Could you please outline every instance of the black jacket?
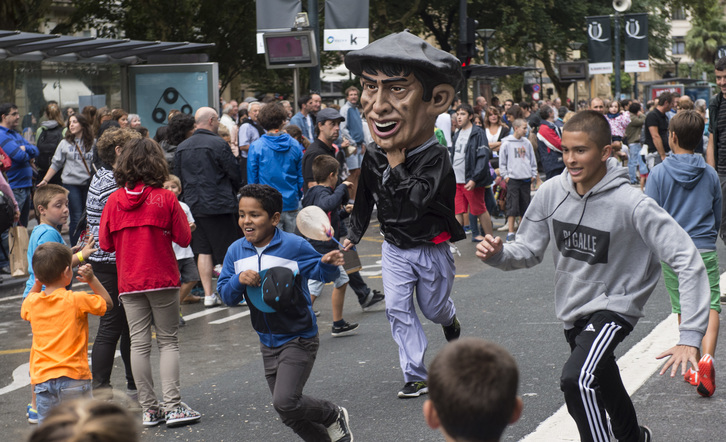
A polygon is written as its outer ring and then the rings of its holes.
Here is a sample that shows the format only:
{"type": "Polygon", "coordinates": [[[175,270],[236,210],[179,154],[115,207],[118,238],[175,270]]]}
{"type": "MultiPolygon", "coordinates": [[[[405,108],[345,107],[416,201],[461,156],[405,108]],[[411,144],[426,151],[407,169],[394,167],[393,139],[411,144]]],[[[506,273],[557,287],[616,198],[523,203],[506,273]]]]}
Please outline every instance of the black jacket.
{"type": "Polygon", "coordinates": [[[455,218],[454,199],[456,188],[456,181],[447,150],[432,137],[428,142],[417,148],[407,151],[405,163],[390,170],[386,155],[381,148],[374,143],[369,144],[363,159],[355,204],[351,217],[348,238],[354,243],[358,243],[367,229],[374,205],[377,205],[377,215],[385,240],[401,248],[411,248],[425,244],[430,244],[432,239],[445,232],[451,235],[451,241],[458,241],[466,237],[462,227],[455,218]]]}
{"type": "Polygon", "coordinates": [[[719,149],[718,142],[719,138],[718,117],[721,105],[724,99],[723,94],[719,91],[716,95],[711,98],[709,105],[709,133],[713,135],[714,145],[713,151],[715,168],[718,172],[719,163],[718,156],[719,149]]]}
{"type": "Polygon", "coordinates": [[[189,207],[194,216],[210,216],[233,213],[237,213],[237,193],[242,184],[241,174],[238,159],[234,157],[228,144],[219,136],[206,129],[197,129],[192,136],[178,145],[174,158],[174,174],[178,176],[182,182],[183,200],[189,207]]]}
{"type": "MultiPolygon", "coordinates": [[[[472,125],[472,129],[468,140],[465,161],[465,184],[472,180],[475,182],[475,187],[483,187],[491,185],[493,181],[490,170],[489,162],[491,157],[491,152],[486,134],[482,128],[476,125],[472,125]]],[[[449,149],[450,159],[453,164],[456,142],[461,130],[457,130],[452,139],[452,145],[449,149]]]]}
{"type": "MultiPolygon", "coordinates": [[[[341,236],[341,219],[348,217],[347,213],[342,207],[344,200],[347,202],[347,188],[344,184],[340,183],[335,190],[327,186],[319,185],[313,187],[308,190],[302,200],[302,206],[305,207],[313,205],[322,209],[329,217],[331,226],[334,231],[334,237],[339,240],[341,236]]],[[[325,241],[321,241],[308,239],[318,253],[325,254],[340,247],[333,240],[325,241]]]]}

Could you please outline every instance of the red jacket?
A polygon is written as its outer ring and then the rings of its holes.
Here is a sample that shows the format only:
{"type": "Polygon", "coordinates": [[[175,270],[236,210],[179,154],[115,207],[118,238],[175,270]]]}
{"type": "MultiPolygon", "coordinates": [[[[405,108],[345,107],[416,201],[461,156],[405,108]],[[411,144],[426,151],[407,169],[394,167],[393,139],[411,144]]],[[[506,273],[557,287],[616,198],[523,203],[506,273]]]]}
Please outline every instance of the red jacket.
{"type": "Polygon", "coordinates": [[[116,252],[116,262],[119,279],[119,291],[120,295],[138,292],[151,291],[179,287],[180,279],[177,262],[172,246],[172,241],[185,248],[191,242],[191,231],[184,212],[173,193],[165,189],[148,187],[140,183],[133,188],[120,188],[110,195],[101,217],[99,232],[99,241],[101,249],[108,252],[116,252]]]}

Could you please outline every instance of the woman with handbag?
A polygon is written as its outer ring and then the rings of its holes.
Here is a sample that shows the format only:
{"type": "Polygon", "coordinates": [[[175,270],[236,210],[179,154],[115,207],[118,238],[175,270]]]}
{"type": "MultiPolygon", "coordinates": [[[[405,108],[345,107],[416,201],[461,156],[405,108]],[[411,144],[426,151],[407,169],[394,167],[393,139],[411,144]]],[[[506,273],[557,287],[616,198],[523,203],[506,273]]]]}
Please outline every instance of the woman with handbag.
{"type": "Polygon", "coordinates": [[[43,179],[36,186],[41,187],[47,184],[59,170],[63,169],[61,176],[62,184],[68,191],[70,218],[69,226],[70,244],[76,245],[82,229],[77,228],[86,205],[86,201],[90,180],[94,172],[92,146],[93,148],[93,138],[90,125],[83,115],[78,114],[70,117],[68,121],[68,128],[65,138],[58,144],[50,166],[43,179]]]}

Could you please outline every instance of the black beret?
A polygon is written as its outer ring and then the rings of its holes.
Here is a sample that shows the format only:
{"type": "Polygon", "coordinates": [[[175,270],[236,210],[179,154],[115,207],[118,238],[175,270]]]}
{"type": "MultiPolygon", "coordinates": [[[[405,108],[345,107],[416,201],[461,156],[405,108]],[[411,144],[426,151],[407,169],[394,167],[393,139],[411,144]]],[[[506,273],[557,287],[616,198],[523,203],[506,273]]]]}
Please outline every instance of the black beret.
{"type": "Polygon", "coordinates": [[[345,57],[345,65],[354,74],[359,75],[364,71],[363,67],[367,62],[389,63],[410,66],[415,70],[424,70],[440,84],[450,84],[458,91],[463,83],[461,63],[456,57],[451,54],[434,47],[422,39],[404,30],[404,32],[394,33],[373,42],[359,50],[349,52],[345,57]]]}

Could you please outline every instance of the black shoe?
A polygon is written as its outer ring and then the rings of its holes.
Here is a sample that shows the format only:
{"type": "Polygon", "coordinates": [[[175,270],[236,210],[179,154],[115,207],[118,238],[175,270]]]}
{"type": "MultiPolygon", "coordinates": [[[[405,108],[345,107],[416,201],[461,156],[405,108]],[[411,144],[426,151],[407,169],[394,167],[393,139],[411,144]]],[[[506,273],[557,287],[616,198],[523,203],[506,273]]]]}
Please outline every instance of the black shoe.
{"type": "Polygon", "coordinates": [[[652,442],[653,440],[652,432],[649,427],[645,426],[640,426],[640,431],[641,435],[640,442],[652,442]]]}
{"type": "Polygon", "coordinates": [[[182,316],[180,316],[179,319],[179,327],[184,327],[186,324],[186,322],[182,316]]]}
{"type": "Polygon", "coordinates": [[[446,340],[450,342],[459,338],[461,331],[461,326],[458,319],[455,315],[452,324],[446,326],[442,326],[446,340]]]}
{"type": "Polygon", "coordinates": [[[427,383],[424,381],[416,381],[412,382],[407,382],[404,386],[398,393],[398,398],[412,398],[421,396],[423,394],[427,394],[428,392],[427,383]]]}
{"type": "Polygon", "coordinates": [[[338,414],[335,421],[331,425],[326,428],[331,442],[353,442],[353,436],[349,426],[349,418],[347,410],[342,407],[338,407],[338,414]]]}
{"type": "Polygon", "coordinates": [[[338,326],[332,325],[332,336],[335,337],[342,336],[350,333],[358,328],[359,324],[357,323],[350,323],[346,321],[342,326],[338,326]]]}
{"type": "Polygon", "coordinates": [[[384,294],[377,290],[372,290],[361,305],[361,307],[365,312],[369,308],[381,301],[385,299],[384,294]]]}

